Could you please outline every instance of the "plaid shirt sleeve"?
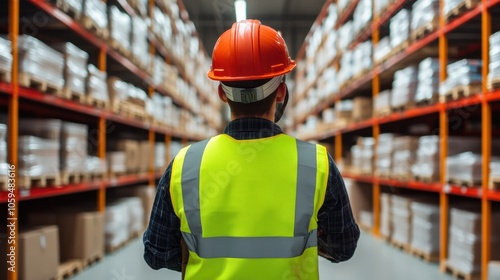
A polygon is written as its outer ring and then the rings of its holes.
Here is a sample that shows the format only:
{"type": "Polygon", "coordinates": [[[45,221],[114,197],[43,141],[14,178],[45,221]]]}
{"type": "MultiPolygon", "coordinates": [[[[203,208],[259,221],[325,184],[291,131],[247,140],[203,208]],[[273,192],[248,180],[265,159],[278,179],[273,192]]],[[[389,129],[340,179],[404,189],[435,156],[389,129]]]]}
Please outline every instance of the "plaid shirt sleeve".
{"type": "Polygon", "coordinates": [[[165,268],[177,271],[181,271],[181,245],[180,222],[179,218],[175,215],[171,202],[169,189],[170,183],[172,163],[171,162],[159,182],[155,199],[148,227],[143,236],[144,249],[144,258],[147,264],[152,268],[156,270],[165,268]]]}
{"type": "Polygon", "coordinates": [[[348,260],[352,257],[356,249],[360,233],[358,226],[355,222],[344,182],[332,158],[329,154],[329,168],[330,170],[324,204],[320,209],[318,215],[318,248],[320,255],[331,261],[336,263],[348,260]]]}

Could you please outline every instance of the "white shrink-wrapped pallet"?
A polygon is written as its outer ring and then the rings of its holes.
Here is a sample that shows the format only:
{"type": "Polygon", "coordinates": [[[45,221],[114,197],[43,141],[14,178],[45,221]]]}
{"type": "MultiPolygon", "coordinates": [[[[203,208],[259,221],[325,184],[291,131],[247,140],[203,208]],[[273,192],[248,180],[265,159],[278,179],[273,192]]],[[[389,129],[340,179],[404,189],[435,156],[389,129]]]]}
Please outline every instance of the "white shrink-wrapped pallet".
{"type": "Polygon", "coordinates": [[[132,54],[134,57],[135,61],[139,63],[141,67],[145,68],[149,67],[150,63],[149,59],[150,57],[149,52],[149,48],[147,36],[148,32],[148,27],[146,21],[142,17],[138,16],[132,17],[131,42],[131,46],[132,54]]]}
{"type": "Polygon", "coordinates": [[[414,65],[412,65],[400,70],[396,71],[394,75],[394,79],[392,85],[391,108],[406,108],[411,107],[414,102],[418,83],[418,68],[414,65]]]}
{"type": "Polygon", "coordinates": [[[85,163],[85,172],[86,172],[90,174],[101,174],[103,175],[107,173],[108,168],[107,161],[105,158],[101,158],[94,156],[87,156],[85,163]]]}
{"type": "Polygon", "coordinates": [[[391,208],[392,234],[391,241],[405,246],[409,245],[411,241],[411,223],[412,215],[410,206],[411,204],[411,198],[399,195],[391,195],[391,208]]]}
{"type": "MultiPolygon", "coordinates": [[[[44,176],[51,177],[59,177],[59,149],[60,147],[59,140],[54,140],[31,136],[19,136],[19,166],[17,167],[17,171],[20,177],[27,177],[27,178],[44,176]]],[[[24,182],[20,183],[20,187],[29,187],[30,183],[25,184],[24,182]]]]}
{"type": "Polygon", "coordinates": [[[87,53],[71,43],[67,42],[67,43],[54,44],[53,47],[64,55],[64,87],[66,94],[69,99],[71,92],[80,96],[85,96],[86,90],[85,85],[88,73],[87,67],[88,63],[89,55],[87,53]]]}
{"type": "Polygon", "coordinates": [[[401,180],[410,180],[412,176],[411,169],[415,161],[416,151],[418,147],[418,138],[413,136],[399,136],[394,138],[394,146],[393,159],[392,159],[395,164],[392,165],[392,172],[391,176],[401,180]]]}
{"type": "Polygon", "coordinates": [[[411,18],[411,26],[412,34],[415,34],[411,37],[414,38],[418,35],[413,33],[413,32],[420,31],[420,29],[424,28],[430,31],[434,30],[437,26],[439,17],[439,0],[418,0],[412,5],[411,18]]]}
{"type": "Polygon", "coordinates": [[[440,83],[439,93],[441,97],[449,95],[452,90],[458,87],[464,87],[471,86],[467,93],[470,95],[480,92],[481,88],[482,78],[482,60],[478,59],[463,59],[458,61],[451,63],[447,65],[447,70],[448,76],[446,80],[440,83]]]}
{"type": "Polygon", "coordinates": [[[389,23],[390,32],[389,37],[390,35],[390,44],[393,49],[399,47],[409,39],[410,33],[410,24],[411,12],[406,9],[402,9],[390,19],[390,25],[389,23]]]}
{"type": "Polygon", "coordinates": [[[71,13],[73,14],[75,19],[79,19],[81,16],[83,9],[83,0],[56,0],[56,5],[62,10],[67,13],[71,13]]]}
{"type": "Polygon", "coordinates": [[[119,8],[115,6],[111,6],[109,9],[109,24],[110,36],[113,44],[117,44],[118,45],[112,46],[121,50],[125,50],[126,52],[130,52],[131,44],[131,17],[127,13],[121,12],[119,8]]]}
{"type": "Polygon", "coordinates": [[[112,176],[115,176],[119,174],[124,173],[127,171],[126,160],[126,153],[122,151],[116,151],[112,152],[107,152],[106,155],[106,160],[108,164],[108,170],[112,176]]]}
{"type": "Polygon", "coordinates": [[[391,104],[392,90],[388,89],[389,90],[384,90],[374,97],[373,106],[374,106],[373,111],[375,116],[383,116],[387,115],[391,113],[391,104]]]}
{"type": "Polygon", "coordinates": [[[107,204],[105,215],[105,241],[106,251],[112,251],[124,243],[129,239],[130,235],[130,229],[129,227],[131,218],[129,212],[128,208],[126,204],[118,201],[107,204]]]}
{"type": "MultiPolygon", "coordinates": [[[[429,135],[420,137],[416,156],[416,160],[412,168],[412,175],[420,180],[429,181],[438,181],[440,172],[439,163],[440,139],[438,135],[429,135]]],[[[475,153],[480,153],[481,147],[480,139],[473,137],[449,136],[448,141],[448,156],[455,156],[460,153],[471,151],[475,153]]]]}
{"type": "Polygon", "coordinates": [[[155,165],[155,170],[161,170],[163,171],[166,167],[167,163],[166,162],[166,145],[163,143],[157,142],[159,143],[155,143],[155,151],[154,156],[155,154],[154,160],[155,162],[154,167],[155,165]]]}
{"type": "Polygon", "coordinates": [[[495,85],[493,88],[491,85],[489,89],[498,88],[498,84],[500,77],[500,32],[496,32],[490,36],[489,41],[490,45],[489,54],[489,68],[488,79],[490,86],[493,82],[495,85]]]}
{"type": "Polygon", "coordinates": [[[84,25],[87,29],[91,29],[93,27],[98,30],[98,35],[99,35],[105,38],[109,38],[108,24],[107,7],[106,2],[99,0],[85,0],[83,3],[83,21],[84,25]]]}
{"type": "Polygon", "coordinates": [[[426,202],[412,201],[411,206],[412,217],[411,224],[411,249],[427,254],[431,258],[436,259],[439,253],[440,247],[440,239],[438,237],[440,233],[440,210],[438,202],[426,202]]]}
{"type": "Polygon", "coordinates": [[[394,139],[396,135],[391,133],[384,133],[379,135],[378,142],[376,150],[376,156],[377,154],[375,166],[377,174],[376,175],[380,177],[388,177],[392,172],[393,163],[394,143],[394,139]]]}
{"type": "Polygon", "coordinates": [[[391,200],[392,194],[386,193],[381,193],[380,198],[381,213],[380,214],[380,232],[381,236],[385,238],[390,240],[392,236],[393,231],[392,220],[392,214],[391,216],[392,209],[392,205],[391,200]]]}
{"type": "Polygon", "coordinates": [[[88,64],[88,74],[86,86],[87,90],[87,94],[89,98],[107,103],[109,100],[107,81],[107,73],[98,69],[98,68],[91,64],[88,64]]]}
{"type": "Polygon", "coordinates": [[[7,38],[0,36],[0,80],[4,79],[8,82],[10,82],[11,78],[12,60],[12,52],[11,41],[7,38]]]}
{"type": "Polygon", "coordinates": [[[64,173],[82,173],[86,172],[86,162],[88,154],[87,148],[88,138],[88,125],[64,122],[62,126],[61,135],[61,142],[60,157],[61,171],[64,173]]]}
{"type": "Polygon", "coordinates": [[[127,215],[129,216],[128,231],[132,237],[140,233],[144,230],[144,210],[141,199],[135,196],[133,197],[126,197],[119,200],[120,203],[124,204],[127,210],[127,215]]]}
{"type": "MultiPolygon", "coordinates": [[[[451,207],[450,212],[450,219],[448,253],[447,266],[464,274],[479,274],[481,271],[481,248],[482,244],[481,225],[481,209],[478,207],[465,206],[461,205],[451,207]]],[[[490,244],[491,248],[500,248],[500,212],[493,212],[491,218],[491,237],[490,244]]],[[[500,251],[496,250],[491,250],[491,254],[490,259],[495,260],[500,259],[500,251]]]]}
{"type": "MultiPolygon", "coordinates": [[[[471,152],[465,152],[454,156],[447,157],[446,164],[447,171],[446,174],[446,180],[454,184],[469,186],[474,186],[481,185],[482,181],[482,155],[471,152]]],[[[492,160],[495,161],[499,161],[500,157],[494,157],[493,155],[492,160]]]]}
{"type": "Polygon", "coordinates": [[[430,57],[421,61],[418,66],[418,83],[415,95],[415,102],[418,103],[426,102],[431,104],[436,102],[439,94],[439,60],[436,58],[430,58],[430,57]]]}
{"type": "Polygon", "coordinates": [[[371,22],[372,16],[372,0],[360,0],[354,11],[353,16],[353,34],[357,34],[371,22]]]}
{"type": "Polygon", "coordinates": [[[379,63],[383,61],[390,53],[392,49],[389,36],[387,36],[383,38],[373,47],[373,58],[374,62],[378,64],[379,63]]]}
{"type": "Polygon", "coordinates": [[[64,64],[64,60],[63,55],[39,40],[29,35],[21,35],[18,40],[19,54],[19,71],[20,75],[19,80],[20,85],[25,86],[29,86],[31,80],[41,81],[57,89],[62,89],[64,82],[63,74],[64,64]]]}

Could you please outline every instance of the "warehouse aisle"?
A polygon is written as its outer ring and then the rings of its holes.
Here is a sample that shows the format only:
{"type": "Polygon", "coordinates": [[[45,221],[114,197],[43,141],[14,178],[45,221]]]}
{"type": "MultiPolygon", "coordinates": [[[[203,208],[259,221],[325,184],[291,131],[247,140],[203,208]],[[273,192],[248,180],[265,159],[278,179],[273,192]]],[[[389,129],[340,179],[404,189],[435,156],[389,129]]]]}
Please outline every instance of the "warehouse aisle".
{"type": "MultiPolygon", "coordinates": [[[[358,249],[353,259],[348,262],[340,264],[331,264],[324,259],[320,259],[320,271],[321,279],[372,280],[453,280],[451,276],[440,273],[436,264],[428,264],[416,258],[401,252],[368,234],[363,232],[358,249]]],[[[79,274],[70,280],[148,280],[158,279],[167,280],[180,279],[180,274],[175,272],[166,270],[154,271],[147,266],[142,257],[143,247],[140,237],[123,249],[113,254],[106,256],[104,260],[79,274]]]]}

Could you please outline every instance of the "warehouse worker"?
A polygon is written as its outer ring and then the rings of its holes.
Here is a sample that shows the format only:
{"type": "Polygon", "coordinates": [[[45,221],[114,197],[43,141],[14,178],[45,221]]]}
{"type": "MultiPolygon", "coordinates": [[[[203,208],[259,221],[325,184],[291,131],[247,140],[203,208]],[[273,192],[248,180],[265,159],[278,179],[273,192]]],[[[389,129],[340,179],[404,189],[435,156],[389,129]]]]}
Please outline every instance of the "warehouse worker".
{"type": "Polygon", "coordinates": [[[218,93],[220,99],[229,104],[232,119],[222,134],[191,145],[182,149],[170,164],[159,183],[150,222],[143,239],[145,247],[144,257],[149,266],[155,269],[165,268],[181,271],[181,236],[187,247],[189,256],[184,275],[185,279],[259,279],[318,279],[318,253],[334,263],[348,260],[354,253],[360,233],[353,216],[343,180],[331,157],[323,146],[303,142],[285,134],[275,123],[282,115],[288,92],[284,78],[295,66],[295,61],[290,59],[286,45],[279,33],[255,20],[245,20],[233,24],[232,28],[221,35],[214,48],[209,78],[220,82],[218,93]]]}

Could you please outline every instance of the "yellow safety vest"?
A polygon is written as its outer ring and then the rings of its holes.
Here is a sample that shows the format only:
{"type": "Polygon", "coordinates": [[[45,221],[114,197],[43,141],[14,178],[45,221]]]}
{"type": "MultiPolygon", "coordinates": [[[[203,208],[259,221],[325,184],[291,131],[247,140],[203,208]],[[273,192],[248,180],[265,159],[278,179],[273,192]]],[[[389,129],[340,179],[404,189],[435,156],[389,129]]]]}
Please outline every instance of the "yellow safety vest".
{"type": "Polygon", "coordinates": [[[173,161],[170,191],[174,210],[181,222],[180,229],[189,251],[189,259],[185,274],[185,280],[246,279],[258,280],[303,279],[318,279],[317,214],[324,201],[329,170],[327,151],[323,146],[303,142],[284,134],[273,137],[249,140],[236,140],[227,135],[220,135],[194,144],[182,149],[173,161]]]}

